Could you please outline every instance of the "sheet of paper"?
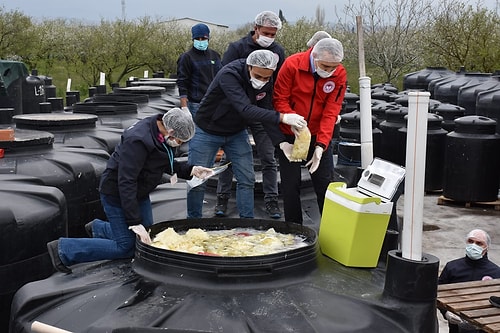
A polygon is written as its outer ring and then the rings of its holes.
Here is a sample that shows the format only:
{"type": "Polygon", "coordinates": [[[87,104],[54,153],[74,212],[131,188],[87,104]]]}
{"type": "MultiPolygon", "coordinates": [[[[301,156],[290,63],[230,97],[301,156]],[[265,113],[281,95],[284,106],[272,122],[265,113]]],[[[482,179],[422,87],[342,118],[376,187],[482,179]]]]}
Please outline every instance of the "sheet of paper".
{"type": "Polygon", "coordinates": [[[228,165],[232,162],[229,162],[225,164],[224,165],[211,168],[213,172],[210,176],[203,179],[193,176],[191,180],[186,181],[187,184],[189,189],[196,187],[202,184],[208,180],[210,178],[218,174],[219,174],[228,168],[228,165]]]}

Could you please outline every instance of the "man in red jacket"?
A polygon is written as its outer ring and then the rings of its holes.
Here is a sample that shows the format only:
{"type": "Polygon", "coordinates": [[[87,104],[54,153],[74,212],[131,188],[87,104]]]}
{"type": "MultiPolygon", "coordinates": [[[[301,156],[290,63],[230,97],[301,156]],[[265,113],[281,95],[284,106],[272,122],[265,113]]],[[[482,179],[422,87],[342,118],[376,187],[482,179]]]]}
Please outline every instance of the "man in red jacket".
{"type": "MultiPolygon", "coordinates": [[[[341,109],[346,89],[347,73],[341,62],[343,58],[343,47],[340,41],[333,38],[324,38],[317,42],[313,48],[306,51],[294,54],[286,58],[278,74],[274,89],[273,99],[274,109],[282,113],[293,113],[303,116],[311,133],[311,141],[305,166],[309,168],[320,212],[322,212],[326,190],[333,177],[333,152],[330,144],[335,124],[341,109]]],[[[301,174],[302,161],[290,161],[286,152],[292,148],[297,130],[288,125],[280,124],[280,128],[287,138],[288,145],[282,143],[278,152],[281,179],[286,179],[286,182],[281,182],[281,186],[284,203],[285,221],[302,224],[303,219],[300,198],[301,174]]]]}

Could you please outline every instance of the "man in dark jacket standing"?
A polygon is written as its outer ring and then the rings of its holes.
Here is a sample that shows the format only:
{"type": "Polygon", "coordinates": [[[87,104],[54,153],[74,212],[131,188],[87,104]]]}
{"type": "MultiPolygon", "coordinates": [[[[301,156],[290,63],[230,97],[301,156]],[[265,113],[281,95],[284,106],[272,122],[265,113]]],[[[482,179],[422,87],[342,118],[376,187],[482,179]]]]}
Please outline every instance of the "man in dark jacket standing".
{"type": "Polygon", "coordinates": [[[192,34],[193,45],[190,50],[180,55],[177,62],[177,84],[179,92],[181,108],[188,108],[193,116],[197,112],[200,102],[213,79],[222,66],[219,53],[209,48],[210,31],[208,26],[202,23],[193,26],[191,30],[192,34]]]}
{"type": "MultiPolygon", "coordinates": [[[[465,256],[451,261],[446,264],[439,277],[438,284],[444,284],[484,280],[500,278],[500,268],[494,263],[489,260],[487,255],[488,249],[491,244],[490,236],[484,230],[476,229],[469,232],[466,237],[465,256]]],[[[474,326],[463,320],[458,316],[448,311],[442,311],[444,317],[448,320],[449,333],[478,333],[484,331],[473,328],[474,326]]]]}
{"type": "MultiPolygon", "coordinates": [[[[254,30],[250,31],[248,35],[234,42],[230,43],[226,51],[223,56],[222,63],[225,65],[234,60],[247,57],[252,52],[256,50],[267,50],[271,51],[279,56],[277,65],[273,75],[275,81],[278,72],[285,59],[285,49],[278,43],[274,41],[277,33],[282,26],[281,20],[274,12],[268,11],[263,11],[256,16],[254,30]]],[[[262,124],[254,122],[249,125],[262,166],[262,182],[264,197],[266,211],[271,218],[281,218],[281,213],[278,203],[278,193],[277,166],[275,158],[275,148],[272,144],[262,124]]],[[[215,209],[215,214],[219,216],[224,216],[227,208],[227,205],[231,190],[233,175],[231,168],[220,175],[217,192],[217,203],[215,209]]]]}
{"type": "MultiPolygon", "coordinates": [[[[195,134],[189,145],[188,163],[209,167],[213,165],[219,147],[223,148],[232,165],[237,182],[236,189],[236,200],[240,218],[254,218],[254,185],[255,177],[253,167],[253,155],[247,132],[247,125],[252,122],[261,122],[265,128],[273,143],[277,145],[284,141],[284,135],[279,131],[278,124],[282,122],[300,128],[307,126],[303,117],[295,114],[282,115],[272,109],[272,77],[278,61],[277,57],[273,52],[266,50],[255,50],[245,59],[238,59],[224,66],[216,75],[202,101],[199,109],[195,116],[196,129],[195,134]]],[[[201,218],[204,198],[205,184],[187,190],[188,218],[201,218]]]]}

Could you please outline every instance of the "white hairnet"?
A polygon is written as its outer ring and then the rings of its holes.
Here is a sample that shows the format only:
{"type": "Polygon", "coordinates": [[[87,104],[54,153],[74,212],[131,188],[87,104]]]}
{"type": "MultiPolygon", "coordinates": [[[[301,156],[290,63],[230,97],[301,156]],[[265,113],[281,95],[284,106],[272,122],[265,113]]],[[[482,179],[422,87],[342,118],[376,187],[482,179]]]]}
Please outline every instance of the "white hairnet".
{"type": "Polygon", "coordinates": [[[195,128],[193,120],[191,114],[182,110],[179,108],[172,108],[163,115],[162,120],[164,125],[167,130],[171,128],[174,132],[172,136],[181,140],[185,142],[190,140],[194,136],[195,128]]]}
{"type": "Polygon", "coordinates": [[[325,31],[320,30],[315,33],[314,34],[309,40],[306,45],[308,46],[306,47],[312,47],[320,40],[324,38],[331,38],[331,35],[325,31]]]}
{"type": "Polygon", "coordinates": [[[270,11],[264,11],[260,13],[255,17],[255,24],[261,26],[274,28],[281,29],[282,25],[282,23],[279,17],[274,12],[270,11]]]}
{"type": "Polygon", "coordinates": [[[490,247],[491,243],[491,239],[488,233],[485,231],[481,229],[474,229],[467,234],[466,239],[473,238],[479,239],[486,243],[488,249],[490,247]]]}
{"type": "Polygon", "coordinates": [[[269,69],[276,70],[279,57],[277,54],[269,50],[265,50],[255,50],[249,54],[246,60],[247,65],[263,68],[269,69]]]}
{"type": "Polygon", "coordinates": [[[316,43],[313,48],[312,53],[313,58],[319,60],[330,62],[341,62],[344,56],[343,47],[341,42],[334,38],[323,38],[316,43]]]}

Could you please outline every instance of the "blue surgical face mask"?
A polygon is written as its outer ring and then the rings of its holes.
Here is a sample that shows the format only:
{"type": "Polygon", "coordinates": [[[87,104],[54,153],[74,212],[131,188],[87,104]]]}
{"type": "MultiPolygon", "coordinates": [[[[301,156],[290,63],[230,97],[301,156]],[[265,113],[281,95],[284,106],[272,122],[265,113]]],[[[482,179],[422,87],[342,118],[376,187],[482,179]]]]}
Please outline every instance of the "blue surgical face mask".
{"type": "Polygon", "coordinates": [[[209,42],[208,40],[195,40],[197,39],[193,40],[193,46],[197,49],[201,51],[203,51],[207,50],[209,42]]]}
{"type": "Polygon", "coordinates": [[[481,259],[483,256],[483,251],[484,249],[480,246],[476,244],[472,243],[473,244],[467,244],[466,249],[466,254],[470,259],[475,260],[481,259]]]}

